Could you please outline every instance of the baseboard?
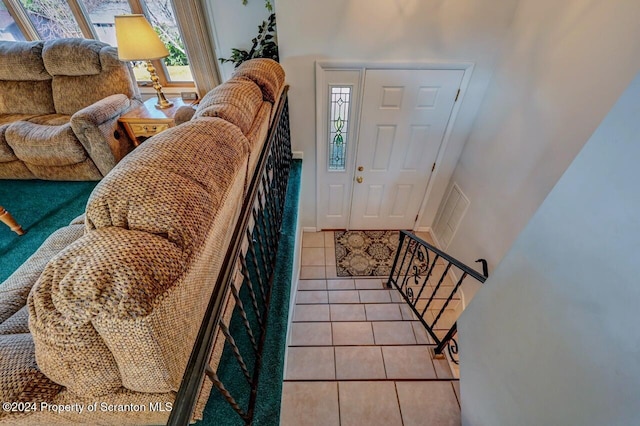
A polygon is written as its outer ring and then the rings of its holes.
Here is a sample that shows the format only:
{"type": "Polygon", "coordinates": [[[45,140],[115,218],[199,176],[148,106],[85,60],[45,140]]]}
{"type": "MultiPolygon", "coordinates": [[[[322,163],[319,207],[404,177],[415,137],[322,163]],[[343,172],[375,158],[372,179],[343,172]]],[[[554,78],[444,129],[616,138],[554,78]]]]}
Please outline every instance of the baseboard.
{"type": "Polygon", "coordinates": [[[302,230],[304,232],[317,232],[317,228],[315,227],[303,227],[302,230]]]}
{"type": "Polygon", "coordinates": [[[429,231],[429,232],[435,244],[439,249],[444,251],[444,250],[437,237],[434,231],[432,230],[429,231]]]}
{"type": "Polygon", "coordinates": [[[302,160],[303,158],[303,152],[301,151],[293,151],[292,154],[292,158],[294,159],[298,159],[302,160]]]}
{"type": "Polygon", "coordinates": [[[425,232],[429,233],[433,235],[432,228],[428,226],[424,227],[420,227],[416,228],[415,232],[425,232]]]}
{"type": "MultiPolygon", "coordinates": [[[[296,237],[294,249],[294,256],[291,280],[289,309],[286,336],[286,347],[289,347],[291,336],[291,326],[293,318],[295,302],[295,297],[297,293],[297,290],[301,265],[301,261],[303,229],[300,225],[300,216],[298,216],[298,221],[296,229],[296,237]]],[[[285,351],[285,355],[283,373],[283,380],[287,370],[287,355],[288,351],[285,351]]]]}

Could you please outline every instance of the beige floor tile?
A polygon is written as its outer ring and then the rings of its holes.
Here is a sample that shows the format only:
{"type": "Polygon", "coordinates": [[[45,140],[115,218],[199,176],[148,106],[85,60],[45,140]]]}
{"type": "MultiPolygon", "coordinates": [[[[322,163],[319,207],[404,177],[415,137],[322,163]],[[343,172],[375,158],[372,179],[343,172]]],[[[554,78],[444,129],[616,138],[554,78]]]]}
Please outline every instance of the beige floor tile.
{"type": "Polygon", "coordinates": [[[424,346],[383,346],[382,350],[387,378],[392,379],[435,379],[436,375],[428,347],[424,346]]]}
{"type": "Polygon", "coordinates": [[[296,302],[298,304],[324,304],[328,303],[327,291],[321,290],[314,291],[297,291],[296,302]]]}
{"type": "Polygon", "coordinates": [[[335,304],[331,305],[327,305],[330,307],[330,315],[331,321],[337,322],[348,321],[366,321],[366,316],[365,312],[364,305],[360,304],[335,304]]]}
{"type": "Polygon", "coordinates": [[[437,377],[440,379],[449,379],[454,378],[453,374],[450,367],[449,362],[446,358],[433,358],[433,362],[437,377]]]}
{"type": "Polygon", "coordinates": [[[414,334],[413,329],[410,322],[394,321],[396,322],[385,322],[381,321],[371,323],[373,327],[376,345],[407,345],[416,344],[416,340],[414,334]]]}
{"type": "Polygon", "coordinates": [[[412,321],[417,319],[417,317],[411,309],[410,306],[405,303],[400,303],[402,304],[399,304],[402,317],[403,320],[408,320],[412,321]]]}
{"type": "Polygon", "coordinates": [[[332,231],[325,231],[324,234],[324,241],[325,247],[335,247],[335,239],[334,232],[332,231]]]}
{"type": "Polygon", "coordinates": [[[411,322],[414,332],[415,337],[418,344],[434,344],[433,340],[429,335],[422,323],[416,321],[411,322]]]}
{"type": "Polygon", "coordinates": [[[358,303],[360,302],[358,291],[354,290],[336,290],[332,291],[328,291],[329,299],[329,303],[334,304],[341,304],[345,303],[349,304],[358,303]]]}
{"type": "MultiPolygon", "coordinates": [[[[450,383],[446,382],[396,382],[397,392],[401,410],[403,422],[405,426],[422,425],[457,426],[461,425],[460,407],[459,407],[452,387],[450,383]]],[[[340,397],[341,401],[342,406],[342,397],[340,397]]]]}
{"type": "Polygon", "coordinates": [[[366,304],[365,308],[367,319],[367,321],[390,321],[403,320],[402,315],[398,304],[366,304]]]}
{"type": "Polygon", "coordinates": [[[325,266],[325,274],[327,278],[339,278],[337,274],[337,270],[335,265],[336,264],[332,265],[325,266]]]}
{"type": "Polygon", "coordinates": [[[280,425],[285,426],[297,425],[304,426],[336,426],[340,425],[337,382],[286,382],[283,384],[282,405],[280,419],[280,425]]]}
{"type": "Polygon", "coordinates": [[[328,265],[336,265],[336,260],[335,247],[325,247],[324,251],[325,257],[325,264],[328,265]]]}
{"type": "Polygon", "coordinates": [[[460,382],[458,381],[453,381],[451,382],[458,402],[458,405],[461,406],[460,393],[460,382]]]}
{"type": "Polygon", "coordinates": [[[326,271],[325,266],[301,266],[300,271],[300,279],[322,279],[326,278],[326,271]]]}
{"type": "Polygon", "coordinates": [[[291,323],[291,337],[290,346],[332,346],[332,334],[331,323],[291,323]]]}
{"type": "Polygon", "coordinates": [[[352,345],[370,345],[374,344],[374,339],[370,322],[335,322],[332,323],[333,337],[333,346],[352,345]]]}
{"type": "Polygon", "coordinates": [[[299,280],[298,285],[298,291],[305,290],[327,290],[327,284],[326,280],[320,279],[315,280],[299,280]]]}
{"type": "Polygon", "coordinates": [[[390,295],[388,290],[359,290],[361,303],[390,303],[391,301],[390,295]]]}
{"type": "Polygon", "coordinates": [[[369,380],[385,378],[385,369],[381,352],[380,347],[372,346],[367,347],[335,347],[336,375],[337,380],[358,379],[369,380]]]}
{"type": "Polygon", "coordinates": [[[355,290],[354,279],[333,279],[327,281],[327,286],[328,290],[355,290]]]}
{"type": "Polygon", "coordinates": [[[323,248],[310,247],[308,248],[303,248],[301,258],[301,266],[321,266],[325,265],[325,259],[324,255],[326,250],[323,248]]]}
{"type": "Polygon", "coordinates": [[[395,303],[406,303],[402,296],[398,290],[392,289],[394,290],[390,290],[391,301],[395,303]]]}
{"type": "Polygon", "coordinates": [[[388,381],[386,382],[339,382],[340,417],[342,426],[398,426],[402,425],[402,421],[398,404],[395,387],[393,382],[388,381]]]}
{"type": "Polygon", "coordinates": [[[330,322],[330,312],[328,304],[320,304],[318,305],[296,305],[294,309],[293,322],[330,322]]]}
{"type": "Polygon", "coordinates": [[[289,347],[287,354],[287,366],[285,380],[331,380],[335,379],[334,347],[289,347]]]}
{"type": "Polygon", "coordinates": [[[381,279],[355,279],[356,289],[386,289],[385,285],[381,279]]]}
{"type": "Polygon", "coordinates": [[[303,248],[310,247],[324,247],[324,232],[303,232],[302,246],[303,248]]]}

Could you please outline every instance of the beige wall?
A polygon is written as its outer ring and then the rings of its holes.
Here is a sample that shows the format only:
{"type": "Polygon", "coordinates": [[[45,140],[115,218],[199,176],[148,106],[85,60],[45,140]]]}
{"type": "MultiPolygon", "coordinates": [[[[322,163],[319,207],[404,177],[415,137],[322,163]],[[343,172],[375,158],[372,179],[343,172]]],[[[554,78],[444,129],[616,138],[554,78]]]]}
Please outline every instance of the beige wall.
{"type": "Polygon", "coordinates": [[[437,179],[422,225],[429,226],[433,221],[438,207],[483,97],[493,69],[496,56],[512,18],[517,0],[354,0],[344,1],[278,0],[276,6],[278,25],[278,37],[282,63],[287,73],[287,80],[290,85],[291,125],[293,149],[304,153],[301,199],[301,219],[303,227],[315,227],[316,202],[315,79],[315,60],[345,60],[369,62],[423,62],[434,61],[475,62],[475,68],[457,118],[443,163],[439,165],[437,179]]]}
{"type": "Polygon", "coordinates": [[[640,330],[638,326],[638,307],[640,303],[640,288],[638,284],[638,256],[640,252],[640,233],[638,185],[640,181],[640,77],[640,73],[598,128],[527,225],[496,270],[459,320],[462,416],[464,425],[503,425],[624,426],[640,424],[640,405],[638,401],[640,378],[640,330]]]}
{"type": "Polygon", "coordinates": [[[479,257],[487,258],[492,271],[575,156],[640,68],[640,2],[633,0],[570,0],[559,2],[555,0],[521,0],[503,53],[453,177],[471,203],[459,229],[447,251],[469,264],[479,257]]]}

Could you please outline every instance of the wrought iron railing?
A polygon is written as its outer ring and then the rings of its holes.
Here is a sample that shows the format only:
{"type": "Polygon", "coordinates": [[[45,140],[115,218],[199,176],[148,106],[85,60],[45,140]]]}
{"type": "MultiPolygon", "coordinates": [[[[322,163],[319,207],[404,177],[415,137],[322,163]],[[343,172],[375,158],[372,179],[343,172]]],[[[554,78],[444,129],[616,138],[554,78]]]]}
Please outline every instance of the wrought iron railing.
{"type": "MultiPolygon", "coordinates": [[[[457,332],[457,319],[462,310],[461,285],[468,279],[483,283],[486,277],[411,233],[400,230],[399,244],[387,285],[398,289],[416,317],[423,325],[436,346],[435,353],[442,354],[446,347],[452,361],[458,363],[457,357],[458,349],[457,342],[454,337],[457,332]]],[[[487,274],[486,261],[479,259],[483,264],[483,272],[487,274]]]]}
{"type": "Polygon", "coordinates": [[[239,219],[215,285],[168,422],[169,425],[185,425],[190,422],[205,375],[247,425],[252,422],[256,400],[258,380],[265,337],[269,305],[291,160],[287,87],[278,105],[277,115],[270,130],[244,201],[239,219]],[[224,362],[232,362],[239,373],[234,379],[233,387],[237,388],[237,381],[246,382],[241,395],[234,394],[228,389],[230,383],[223,383],[217,372],[208,365],[219,329],[225,337],[225,345],[232,355],[224,362]],[[229,292],[235,301],[234,315],[228,327],[222,317],[229,292]]]}

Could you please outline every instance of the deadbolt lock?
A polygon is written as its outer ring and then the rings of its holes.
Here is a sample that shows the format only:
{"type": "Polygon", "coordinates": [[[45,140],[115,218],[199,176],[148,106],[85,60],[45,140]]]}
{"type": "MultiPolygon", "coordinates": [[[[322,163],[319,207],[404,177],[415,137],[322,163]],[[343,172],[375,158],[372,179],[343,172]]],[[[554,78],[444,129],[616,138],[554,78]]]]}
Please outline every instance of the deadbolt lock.
{"type": "Polygon", "coordinates": [[[358,176],[356,179],[357,183],[361,183],[363,182],[363,178],[362,176],[358,176]]]}
{"type": "Polygon", "coordinates": [[[358,166],[357,170],[359,171],[363,171],[364,169],[364,167],[362,166],[358,166]]]}

